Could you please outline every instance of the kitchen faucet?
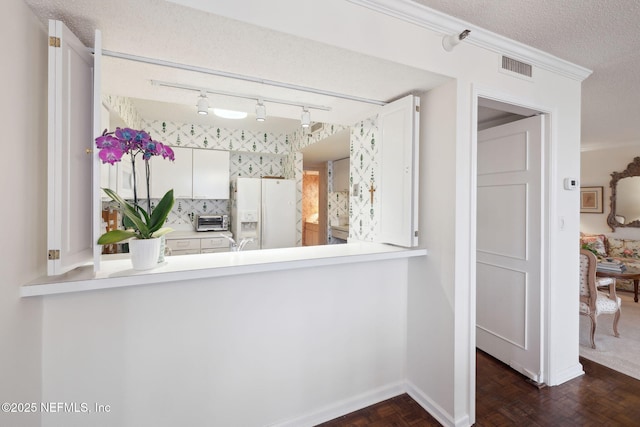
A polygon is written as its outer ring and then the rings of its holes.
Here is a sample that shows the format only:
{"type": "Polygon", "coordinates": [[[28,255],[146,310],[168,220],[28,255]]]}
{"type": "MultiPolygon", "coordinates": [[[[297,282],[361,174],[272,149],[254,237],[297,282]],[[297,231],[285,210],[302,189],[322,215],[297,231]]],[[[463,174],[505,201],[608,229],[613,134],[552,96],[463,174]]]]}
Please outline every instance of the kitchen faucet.
{"type": "Polygon", "coordinates": [[[249,243],[254,241],[254,238],[242,238],[242,240],[238,243],[231,237],[224,235],[222,236],[226,238],[229,240],[230,244],[230,251],[235,252],[237,252],[242,251],[245,246],[249,243]]]}

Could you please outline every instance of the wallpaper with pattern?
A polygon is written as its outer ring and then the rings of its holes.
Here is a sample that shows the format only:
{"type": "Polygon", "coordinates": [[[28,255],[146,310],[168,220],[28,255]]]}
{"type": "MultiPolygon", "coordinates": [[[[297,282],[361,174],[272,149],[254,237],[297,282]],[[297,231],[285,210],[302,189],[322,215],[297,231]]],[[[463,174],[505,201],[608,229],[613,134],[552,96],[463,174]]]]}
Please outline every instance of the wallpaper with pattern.
{"type": "MultiPolygon", "coordinates": [[[[135,129],[143,129],[142,120],[136,108],[131,102],[129,98],[112,95],[105,95],[102,99],[103,104],[109,107],[109,109],[117,113],[124,123],[128,126],[135,129]]],[[[111,131],[115,129],[108,129],[111,131]]]]}
{"type": "MultiPolygon", "coordinates": [[[[299,150],[344,129],[350,129],[350,155],[351,159],[350,182],[361,186],[358,194],[332,191],[332,162],[328,162],[328,224],[342,216],[349,216],[350,232],[349,237],[357,240],[374,241],[379,229],[378,217],[379,201],[374,191],[372,204],[370,189],[376,188],[379,175],[378,149],[376,139],[378,132],[377,117],[364,120],[351,127],[340,125],[325,124],[321,130],[312,134],[306,129],[300,128],[292,134],[277,134],[228,129],[210,125],[206,126],[155,120],[149,121],[141,119],[135,108],[127,98],[109,95],[103,97],[103,102],[119,114],[128,126],[144,129],[151,134],[153,138],[171,146],[217,149],[230,151],[230,178],[242,177],[283,176],[288,179],[296,179],[297,209],[297,241],[300,246],[302,242],[302,205],[303,155],[299,150]]],[[[181,199],[176,201],[168,220],[168,225],[183,229],[190,226],[196,214],[229,214],[230,209],[228,200],[195,200],[181,199]]],[[[327,242],[333,242],[329,229],[327,242]]],[[[159,201],[151,200],[152,205],[159,201]]]]}
{"type": "Polygon", "coordinates": [[[379,199],[376,191],[370,192],[371,188],[375,190],[380,179],[379,170],[379,149],[375,141],[378,136],[378,121],[377,116],[363,121],[351,128],[350,143],[350,181],[352,185],[359,184],[358,194],[352,191],[350,198],[349,216],[350,220],[349,234],[350,238],[366,241],[374,241],[379,232],[379,199]],[[373,200],[370,198],[373,193],[373,200]]]}

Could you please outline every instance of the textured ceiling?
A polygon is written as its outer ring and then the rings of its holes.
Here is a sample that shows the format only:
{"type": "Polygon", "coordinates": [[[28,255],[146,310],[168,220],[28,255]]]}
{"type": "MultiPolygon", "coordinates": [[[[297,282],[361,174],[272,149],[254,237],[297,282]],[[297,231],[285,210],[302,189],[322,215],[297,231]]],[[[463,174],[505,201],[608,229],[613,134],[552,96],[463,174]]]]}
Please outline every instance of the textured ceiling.
{"type": "MultiPolygon", "coordinates": [[[[409,92],[428,89],[442,82],[443,78],[428,73],[195,10],[162,0],[25,0],[45,23],[48,18],[61,19],[89,46],[93,46],[93,29],[101,28],[104,49],[156,58],[387,101],[409,92]]],[[[413,0],[421,4],[593,70],[593,74],[583,82],[582,119],[582,144],[614,143],[640,141],[640,104],[637,100],[640,90],[640,36],[636,33],[640,16],[640,0],[413,0]]],[[[362,104],[253,84],[246,85],[218,78],[125,62],[121,60],[105,59],[104,91],[136,98],[180,104],[185,115],[195,105],[196,93],[160,90],[149,85],[150,78],[330,106],[333,113],[312,112],[312,120],[340,123],[350,122],[372,107],[362,104]]],[[[268,115],[297,120],[300,116],[297,108],[267,105],[268,115]]],[[[164,115],[160,102],[141,102],[140,107],[145,115],[164,115]]],[[[222,98],[215,101],[229,108],[254,109],[246,102],[222,98]]]]}
{"type": "Polygon", "coordinates": [[[466,0],[462,1],[440,0],[413,0],[419,3],[488,30],[536,48],[592,70],[593,74],[583,82],[582,103],[582,145],[613,143],[640,142],[640,72],[640,35],[637,30],[640,20],[640,0],[466,0]]]}
{"type": "MultiPolygon", "coordinates": [[[[24,0],[44,22],[49,18],[62,20],[87,46],[94,46],[94,29],[101,29],[103,49],[271,80],[382,101],[390,101],[408,93],[427,90],[444,82],[446,78],[435,74],[389,62],[185,7],[162,0],[75,0],[24,0]]],[[[144,118],[181,121],[230,127],[238,122],[223,123],[211,114],[203,118],[194,114],[198,92],[152,86],[149,79],[172,82],[222,91],[282,99],[305,105],[312,104],[331,107],[331,113],[311,109],[311,120],[341,124],[351,124],[371,114],[373,105],[339,99],[328,96],[278,88],[256,83],[250,83],[194,72],[184,71],[107,57],[103,57],[103,92],[153,102],[135,101],[144,118]],[[172,102],[177,108],[170,111],[172,102]]],[[[266,103],[268,120],[261,125],[260,130],[276,130],[275,126],[298,127],[302,108],[266,103]],[[290,119],[277,122],[268,118],[275,116],[290,119]]],[[[211,95],[211,106],[255,112],[255,101],[211,95]]],[[[253,123],[235,125],[244,128],[259,126],[249,116],[253,123]]]]}

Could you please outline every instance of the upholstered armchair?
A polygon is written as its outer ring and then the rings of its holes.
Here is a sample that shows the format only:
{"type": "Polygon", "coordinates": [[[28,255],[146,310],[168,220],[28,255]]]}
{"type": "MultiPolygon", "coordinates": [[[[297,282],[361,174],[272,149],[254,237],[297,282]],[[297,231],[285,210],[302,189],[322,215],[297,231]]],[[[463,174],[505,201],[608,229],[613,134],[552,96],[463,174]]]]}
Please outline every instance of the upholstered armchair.
{"type": "Polygon", "coordinates": [[[596,348],[594,337],[597,323],[597,317],[601,314],[614,314],[613,328],[614,336],[619,337],[617,327],[621,312],[621,300],[616,294],[614,278],[604,278],[596,277],[597,257],[591,252],[584,249],[580,251],[580,314],[589,316],[591,328],[590,333],[590,339],[592,348],[596,348]],[[597,289],[608,285],[608,294],[597,289]]]}

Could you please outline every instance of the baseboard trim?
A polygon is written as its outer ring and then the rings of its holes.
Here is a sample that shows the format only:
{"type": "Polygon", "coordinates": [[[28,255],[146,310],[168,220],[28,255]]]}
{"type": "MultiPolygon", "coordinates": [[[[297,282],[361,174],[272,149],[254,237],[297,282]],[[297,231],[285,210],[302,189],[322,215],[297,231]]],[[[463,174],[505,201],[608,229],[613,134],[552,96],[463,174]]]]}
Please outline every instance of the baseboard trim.
{"type": "Polygon", "coordinates": [[[405,393],[405,382],[397,382],[343,400],[335,402],[316,411],[291,419],[271,424],[274,427],[289,427],[312,426],[331,420],[391,398],[405,393]]]}
{"type": "Polygon", "coordinates": [[[406,393],[410,396],[421,406],[428,412],[441,424],[448,427],[466,427],[470,425],[468,415],[457,421],[454,421],[452,416],[445,410],[431,399],[412,383],[408,380],[405,384],[406,393]]]}
{"type": "Polygon", "coordinates": [[[578,377],[585,374],[582,364],[578,363],[571,367],[557,373],[553,375],[550,375],[549,380],[547,384],[551,386],[556,386],[578,377]]]}

